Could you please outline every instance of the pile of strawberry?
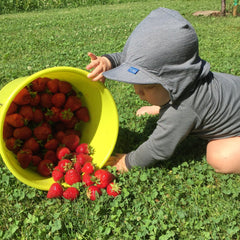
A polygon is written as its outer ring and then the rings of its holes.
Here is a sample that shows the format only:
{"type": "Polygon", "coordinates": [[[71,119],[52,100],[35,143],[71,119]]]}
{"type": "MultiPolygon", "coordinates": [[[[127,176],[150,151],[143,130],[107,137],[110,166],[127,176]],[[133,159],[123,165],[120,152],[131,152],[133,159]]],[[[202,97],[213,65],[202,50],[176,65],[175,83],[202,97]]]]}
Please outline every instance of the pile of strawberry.
{"type": "Polygon", "coordinates": [[[92,150],[87,143],[80,143],[81,133],[79,129],[79,123],[89,121],[89,114],[87,106],[82,106],[81,95],[75,91],[69,82],[56,79],[44,78],[37,78],[19,92],[11,103],[6,115],[4,122],[3,136],[7,148],[15,154],[20,165],[23,169],[30,167],[34,169],[43,176],[48,177],[52,176],[55,182],[50,188],[47,197],[50,198],[62,196],[73,201],[79,194],[79,189],[71,185],[81,182],[87,188],[87,195],[92,201],[102,194],[101,188],[106,188],[110,195],[114,196],[120,193],[119,187],[113,182],[114,176],[106,170],[95,168],[92,162],[92,150]]]}
{"type": "Polygon", "coordinates": [[[108,195],[115,197],[121,193],[121,190],[119,186],[115,181],[116,180],[114,175],[106,169],[97,169],[93,163],[91,154],[93,149],[86,143],[80,143],[72,152],[68,147],[64,147],[58,152],[57,156],[59,161],[56,167],[54,167],[51,173],[52,177],[55,182],[51,186],[47,194],[47,198],[57,198],[62,197],[71,200],[75,200],[79,196],[80,192],[82,186],[87,189],[86,194],[89,199],[93,201],[102,195],[102,189],[105,189],[108,195]]]}
{"type": "Polygon", "coordinates": [[[59,160],[57,157],[57,153],[63,146],[67,146],[69,149],[73,149],[74,145],[80,142],[81,133],[78,126],[80,122],[89,122],[89,116],[88,108],[82,105],[81,98],[69,82],[56,79],[42,78],[37,78],[19,92],[11,103],[6,115],[4,123],[3,136],[7,148],[14,153],[21,167],[25,169],[30,166],[35,167],[39,174],[46,176],[50,176],[50,172],[46,170],[45,165],[57,165],[59,160]]]}

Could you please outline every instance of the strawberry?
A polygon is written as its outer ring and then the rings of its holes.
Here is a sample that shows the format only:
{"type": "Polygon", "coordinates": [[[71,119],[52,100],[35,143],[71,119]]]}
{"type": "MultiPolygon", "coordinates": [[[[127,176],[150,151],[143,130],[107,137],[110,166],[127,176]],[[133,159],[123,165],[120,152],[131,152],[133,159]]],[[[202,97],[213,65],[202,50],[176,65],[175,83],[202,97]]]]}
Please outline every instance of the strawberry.
{"type": "Polygon", "coordinates": [[[74,164],[74,168],[80,175],[82,171],[81,170],[82,166],[80,162],[78,161],[77,160],[74,164]]]}
{"type": "Polygon", "coordinates": [[[82,107],[75,112],[75,116],[76,116],[78,120],[82,121],[87,122],[90,120],[89,112],[87,107],[82,107]]]}
{"type": "Polygon", "coordinates": [[[45,108],[51,108],[52,106],[52,100],[51,102],[52,95],[49,94],[44,92],[44,94],[43,92],[40,96],[40,105],[45,108]]]}
{"type": "Polygon", "coordinates": [[[60,109],[60,108],[55,107],[51,107],[51,109],[47,109],[45,113],[45,117],[46,121],[58,122],[59,120],[59,114],[61,110],[60,109]]]}
{"type": "Polygon", "coordinates": [[[47,139],[51,133],[52,133],[51,128],[50,128],[47,126],[41,125],[39,126],[35,128],[34,128],[33,132],[36,138],[40,140],[47,140],[47,139]]]}
{"type": "Polygon", "coordinates": [[[71,187],[67,188],[63,193],[63,196],[64,198],[72,201],[76,199],[79,195],[79,192],[77,188],[73,187],[71,187]]]}
{"type": "Polygon", "coordinates": [[[57,181],[61,181],[63,179],[64,175],[64,174],[60,169],[59,167],[55,167],[53,171],[52,172],[52,176],[53,180],[57,182],[57,181]]]}
{"type": "Polygon", "coordinates": [[[80,182],[81,182],[81,176],[75,169],[72,169],[68,170],[65,174],[64,179],[67,184],[72,185],[75,183],[80,182]]]}
{"type": "Polygon", "coordinates": [[[66,134],[62,131],[57,131],[55,135],[55,138],[60,142],[61,142],[63,138],[65,135],[66,134]]]}
{"type": "Polygon", "coordinates": [[[92,174],[94,171],[95,170],[94,165],[90,162],[86,162],[83,166],[82,168],[82,172],[85,173],[92,174]]]}
{"type": "Polygon", "coordinates": [[[23,127],[24,125],[24,118],[21,114],[17,113],[12,113],[14,114],[7,115],[5,118],[6,122],[10,125],[14,127],[23,127]]]}
{"type": "Polygon", "coordinates": [[[25,150],[21,150],[17,152],[17,159],[20,164],[21,167],[25,169],[26,168],[28,167],[32,160],[32,151],[29,149],[23,149],[25,150]]]}
{"type": "Polygon", "coordinates": [[[25,126],[22,127],[16,128],[15,128],[13,132],[13,136],[17,139],[27,140],[28,139],[32,136],[32,131],[29,127],[25,126]]]}
{"type": "Polygon", "coordinates": [[[44,159],[48,159],[52,161],[53,163],[57,163],[58,161],[58,159],[55,151],[51,150],[48,150],[44,155],[43,159],[44,157],[44,159]]]}
{"type": "Polygon", "coordinates": [[[87,190],[87,196],[90,200],[94,201],[102,195],[101,189],[99,187],[95,186],[89,186],[87,190]]]}
{"type": "Polygon", "coordinates": [[[92,161],[92,157],[86,154],[84,154],[80,153],[76,155],[76,161],[78,161],[82,166],[87,162],[91,162],[92,161]]]}
{"type": "Polygon", "coordinates": [[[59,81],[58,84],[59,92],[66,94],[72,91],[72,85],[69,83],[65,81],[59,81]]]}
{"type": "Polygon", "coordinates": [[[33,153],[38,153],[40,149],[40,145],[39,144],[36,140],[35,138],[31,137],[32,138],[27,139],[24,144],[23,147],[23,149],[31,149],[33,153]]]}
{"type": "Polygon", "coordinates": [[[91,175],[87,173],[84,173],[82,176],[82,181],[84,184],[84,186],[90,186],[94,184],[94,177],[91,175]]]}
{"type": "Polygon", "coordinates": [[[43,92],[45,90],[46,86],[46,83],[51,79],[45,78],[38,78],[34,80],[31,83],[31,87],[33,91],[39,92],[43,92]]]}
{"type": "Polygon", "coordinates": [[[22,106],[21,106],[19,110],[19,114],[21,114],[24,118],[25,119],[28,121],[34,120],[33,119],[33,110],[31,106],[29,105],[24,105],[22,106]]]}
{"type": "Polygon", "coordinates": [[[62,140],[62,144],[64,145],[72,151],[74,151],[79,144],[80,139],[78,135],[72,134],[68,135],[65,135],[62,140]]]}
{"type": "Polygon", "coordinates": [[[41,157],[37,155],[33,155],[32,158],[32,162],[33,166],[38,166],[38,165],[42,160],[42,158],[41,157]]]}
{"type": "Polygon", "coordinates": [[[58,167],[60,170],[61,171],[64,173],[65,173],[69,170],[72,169],[72,162],[70,160],[66,159],[63,159],[59,161],[57,167],[58,165],[58,167]]]}
{"type": "Polygon", "coordinates": [[[45,143],[45,146],[44,144],[45,149],[50,150],[56,150],[58,148],[59,142],[57,139],[54,138],[49,140],[45,143]]]}
{"type": "Polygon", "coordinates": [[[5,143],[8,150],[13,151],[11,152],[17,153],[20,149],[20,148],[22,145],[22,140],[18,139],[16,139],[13,137],[6,139],[5,143]]]}
{"type": "Polygon", "coordinates": [[[54,93],[58,92],[58,84],[59,80],[57,79],[53,79],[47,82],[47,87],[50,92],[54,93]]]}
{"type": "Polygon", "coordinates": [[[51,170],[53,166],[53,161],[49,159],[45,159],[43,160],[38,164],[37,169],[38,173],[42,175],[43,176],[47,177],[51,175],[51,170]]]}
{"type": "Polygon", "coordinates": [[[64,131],[66,135],[74,134],[79,136],[80,138],[81,136],[81,135],[80,131],[73,129],[65,129],[65,131],[64,131]]]}
{"type": "Polygon", "coordinates": [[[106,188],[108,184],[112,182],[114,179],[114,175],[108,171],[103,169],[98,169],[94,174],[95,177],[97,178],[98,182],[96,186],[100,188],[106,188]]]}
{"type": "Polygon", "coordinates": [[[11,103],[6,114],[8,114],[6,115],[12,114],[17,112],[18,106],[16,103],[12,102],[11,103]]]}
{"type": "Polygon", "coordinates": [[[57,150],[57,157],[60,161],[61,160],[67,155],[71,153],[70,149],[66,147],[59,147],[57,150]]]}
{"type": "Polygon", "coordinates": [[[33,110],[33,120],[35,123],[39,123],[43,121],[44,119],[44,115],[41,109],[35,108],[37,109],[33,110]]]}
{"type": "Polygon", "coordinates": [[[81,153],[90,155],[94,153],[94,149],[88,144],[86,143],[82,143],[76,148],[75,152],[76,150],[76,153],[81,153]]]}
{"type": "Polygon", "coordinates": [[[64,93],[58,93],[60,92],[56,93],[52,96],[51,100],[53,105],[56,107],[60,108],[64,106],[66,99],[66,97],[64,93]]]}
{"type": "Polygon", "coordinates": [[[5,121],[4,123],[3,130],[3,139],[7,139],[13,136],[13,134],[14,128],[5,121]]]}
{"type": "Polygon", "coordinates": [[[115,196],[118,196],[120,193],[121,195],[121,189],[119,185],[115,182],[112,182],[107,186],[106,191],[109,196],[117,197],[115,196]]]}
{"type": "Polygon", "coordinates": [[[74,130],[75,126],[78,122],[78,120],[76,116],[74,116],[70,119],[72,120],[70,120],[66,122],[65,121],[65,126],[67,129],[74,130]]]}
{"type": "Polygon", "coordinates": [[[29,104],[31,100],[31,96],[27,88],[28,87],[24,87],[16,96],[13,101],[15,103],[19,105],[22,105],[29,104]]]}
{"type": "Polygon", "coordinates": [[[58,183],[53,183],[50,187],[47,194],[47,198],[49,199],[54,198],[58,198],[63,196],[63,190],[62,186],[58,183]]]}
{"type": "Polygon", "coordinates": [[[82,105],[80,98],[79,98],[76,96],[69,96],[66,101],[65,105],[64,106],[65,109],[69,109],[73,112],[79,109],[82,105]]]}
{"type": "Polygon", "coordinates": [[[64,109],[60,111],[59,115],[60,121],[64,122],[65,123],[70,122],[70,121],[74,115],[72,111],[69,109],[64,109]]]}
{"type": "Polygon", "coordinates": [[[36,92],[30,92],[31,98],[30,103],[28,103],[32,106],[38,106],[40,102],[40,95],[36,92]]]}

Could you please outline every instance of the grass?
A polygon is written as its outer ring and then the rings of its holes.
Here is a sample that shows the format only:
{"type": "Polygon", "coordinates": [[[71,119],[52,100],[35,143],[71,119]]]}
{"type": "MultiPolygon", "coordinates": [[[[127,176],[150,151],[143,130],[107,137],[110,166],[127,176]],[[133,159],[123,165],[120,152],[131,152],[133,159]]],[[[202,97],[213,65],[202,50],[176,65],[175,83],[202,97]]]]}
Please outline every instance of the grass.
{"type": "MultiPolygon", "coordinates": [[[[128,173],[119,176],[119,181],[123,187],[122,195],[114,200],[109,198],[105,194],[96,202],[88,202],[84,192],[77,201],[72,203],[62,200],[47,200],[45,192],[31,188],[18,181],[5,166],[0,159],[0,200],[1,204],[0,239],[52,239],[56,240],[65,239],[99,239],[128,240],[141,239],[240,239],[240,230],[239,226],[240,218],[240,177],[236,175],[224,175],[215,173],[206,163],[205,154],[206,143],[191,136],[178,147],[170,160],[152,168],[146,169],[134,169],[128,173]]],[[[21,76],[27,76],[46,68],[56,66],[70,66],[84,69],[89,60],[87,56],[87,51],[92,51],[98,55],[110,52],[121,51],[127,38],[135,27],[151,10],[161,6],[175,9],[181,12],[195,27],[199,37],[201,56],[211,63],[212,70],[240,75],[239,41],[240,19],[229,16],[225,17],[194,17],[192,13],[199,10],[220,10],[220,2],[216,0],[209,1],[185,0],[148,0],[150,1],[105,5],[89,6],[0,15],[0,87],[21,76]]],[[[120,126],[119,137],[114,152],[128,152],[135,148],[146,139],[154,127],[156,117],[135,117],[135,111],[143,104],[134,93],[132,86],[111,81],[107,81],[106,85],[112,93],[118,107],[120,126]]]]}

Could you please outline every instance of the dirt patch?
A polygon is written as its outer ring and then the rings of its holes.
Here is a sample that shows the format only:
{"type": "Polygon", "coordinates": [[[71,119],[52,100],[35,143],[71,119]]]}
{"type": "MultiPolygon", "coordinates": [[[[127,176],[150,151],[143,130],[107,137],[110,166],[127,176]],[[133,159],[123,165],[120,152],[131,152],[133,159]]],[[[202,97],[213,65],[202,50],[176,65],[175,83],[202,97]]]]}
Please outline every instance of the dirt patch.
{"type": "Polygon", "coordinates": [[[209,10],[205,11],[198,11],[192,14],[195,16],[221,16],[221,12],[220,11],[216,11],[209,10]]]}

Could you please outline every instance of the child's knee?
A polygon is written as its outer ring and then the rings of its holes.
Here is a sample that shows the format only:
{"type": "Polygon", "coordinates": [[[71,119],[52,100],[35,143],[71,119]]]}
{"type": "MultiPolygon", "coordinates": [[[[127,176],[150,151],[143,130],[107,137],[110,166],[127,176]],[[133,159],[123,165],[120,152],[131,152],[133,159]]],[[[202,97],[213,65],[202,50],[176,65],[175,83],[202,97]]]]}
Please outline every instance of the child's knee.
{"type": "Polygon", "coordinates": [[[240,173],[240,157],[239,159],[234,156],[233,156],[227,152],[225,152],[220,150],[217,152],[207,152],[207,161],[210,166],[212,166],[217,173],[222,173],[226,174],[235,173],[240,173]]]}

